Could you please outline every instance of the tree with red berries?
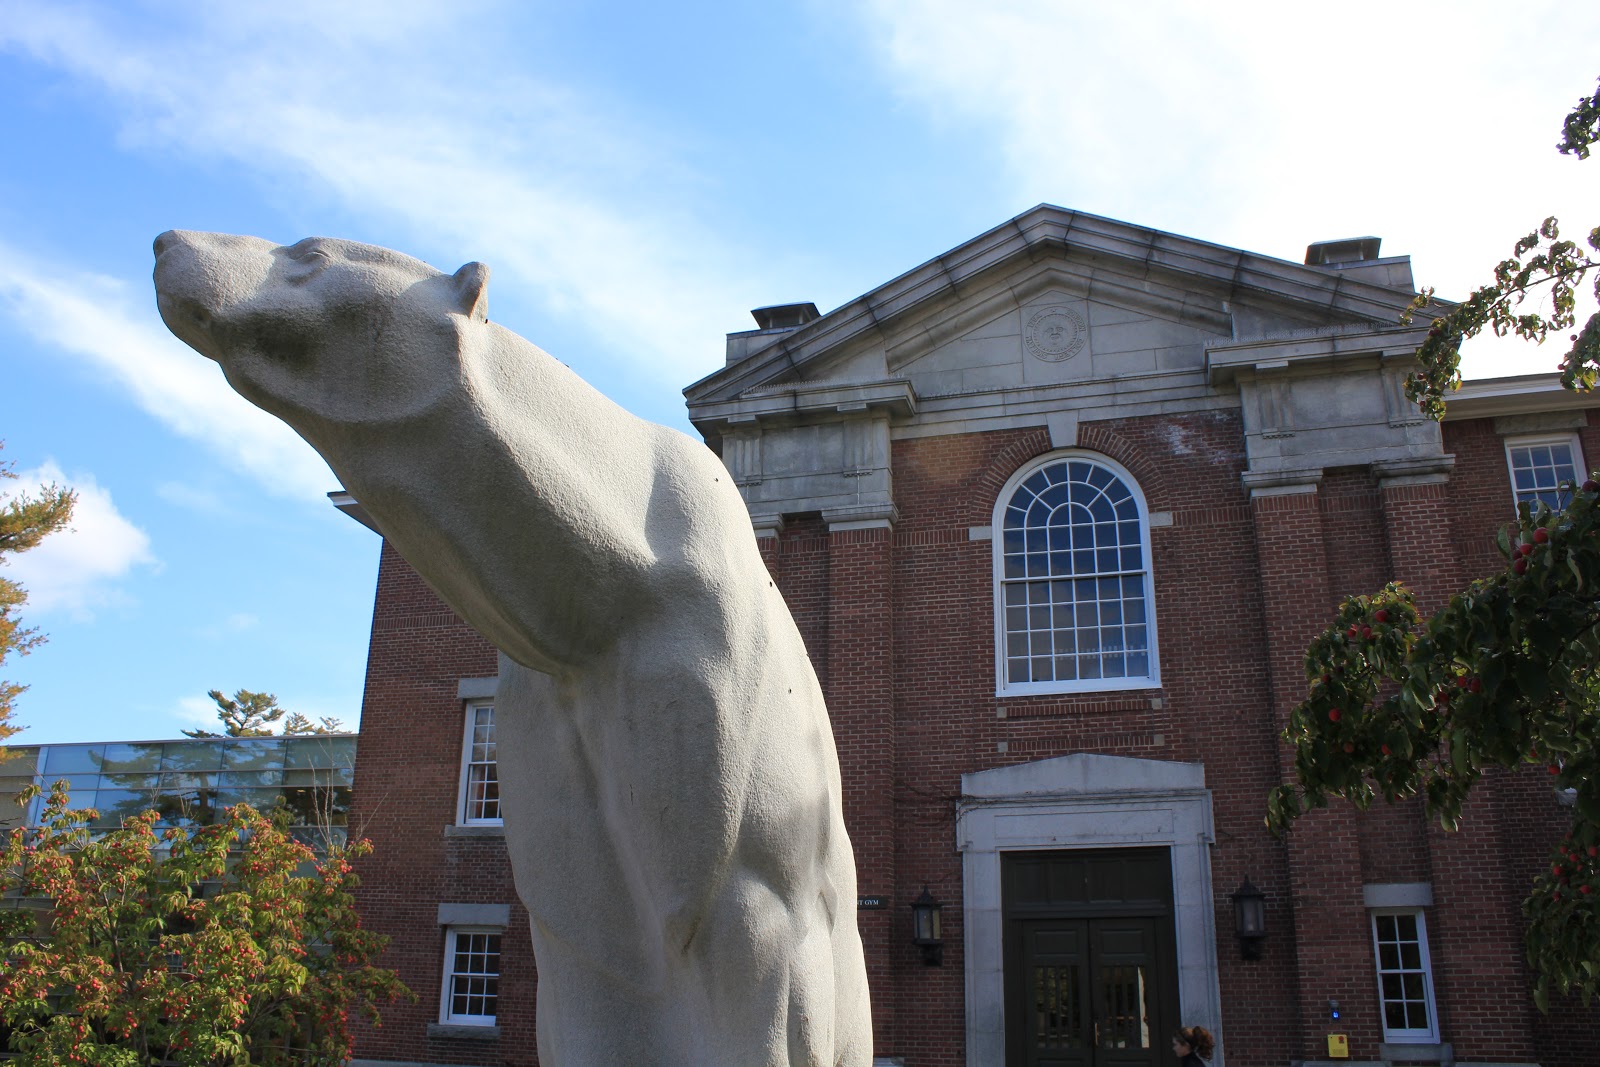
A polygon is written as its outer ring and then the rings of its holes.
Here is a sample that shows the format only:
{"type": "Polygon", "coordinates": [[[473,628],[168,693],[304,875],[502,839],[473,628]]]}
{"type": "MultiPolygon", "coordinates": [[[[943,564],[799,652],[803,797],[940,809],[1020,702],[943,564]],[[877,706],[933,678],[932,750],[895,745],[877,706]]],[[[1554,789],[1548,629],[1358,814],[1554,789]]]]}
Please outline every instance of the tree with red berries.
{"type": "Polygon", "coordinates": [[[162,828],[154,811],[130,818],[115,832],[91,834],[92,810],[69,810],[65,783],[59,783],[45,805],[39,829],[13,831],[0,857],[0,1017],[18,1065],[122,1067],[256,1065],[276,1067],[340,1066],[350,1058],[349,1011],[378,1021],[378,1003],[410,995],[393,971],[372,966],[388,939],[363,929],[353,908],[351,859],[368,850],[362,841],[317,857],[279,824],[243,805],[227,809],[213,826],[162,828]]]}
{"type": "MultiPolygon", "coordinates": [[[[1280,834],[1301,814],[1341,796],[1364,808],[1380,795],[1388,802],[1419,795],[1446,828],[1455,829],[1468,793],[1487,768],[1537,766],[1573,798],[1573,822],[1523,904],[1536,1003],[1544,1010],[1552,993],[1580,992],[1586,1004],[1600,989],[1600,597],[1600,483],[1564,487],[1571,499],[1561,511],[1521,506],[1517,523],[1500,534],[1505,569],[1473,584],[1425,622],[1420,619],[1411,593],[1397,584],[1344,602],[1334,623],[1311,643],[1306,659],[1310,694],[1291,713],[1284,737],[1294,748],[1295,782],[1277,787],[1268,798],[1268,826],[1280,834]]],[[[1561,238],[1554,218],[1516,244],[1514,255],[1496,267],[1495,280],[1433,323],[1407,394],[1430,416],[1443,415],[1445,393],[1459,385],[1459,344],[1485,330],[1535,339],[1575,326],[1575,295],[1591,270],[1600,296],[1600,226],[1587,235],[1588,250],[1561,238]],[[1550,294],[1548,311],[1526,311],[1526,302],[1542,289],[1550,294]]],[[[1571,338],[1562,366],[1562,382],[1568,389],[1591,390],[1600,380],[1600,312],[1571,338]]],[[[1564,124],[1560,150],[1583,159],[1600,136],[1600,98],[1582,98],[1564,124]]],[[[1425,307],[1433,293],[1420,294],[1414,308],[1425,307]]]]}

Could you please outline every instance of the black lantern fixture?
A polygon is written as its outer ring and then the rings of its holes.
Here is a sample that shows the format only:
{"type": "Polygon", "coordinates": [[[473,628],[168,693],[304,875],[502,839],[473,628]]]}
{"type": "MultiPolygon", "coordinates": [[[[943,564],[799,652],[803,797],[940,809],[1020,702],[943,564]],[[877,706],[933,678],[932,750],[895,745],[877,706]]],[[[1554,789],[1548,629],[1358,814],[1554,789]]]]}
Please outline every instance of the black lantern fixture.
{"type": "Polygon", "coordinates": [[[942,966],[943,941],[941,931],[941,903],[930,894],[926,883],[919,897],[910,905],[913,913],[913,943],[922,949],[923,963],[928,966],[942,966]]]}
{"type": "Polygon", "coordinates": [[[1236,921],[1236,931],[1240,942],[1241,958],[1247,960],[1260,959],[1262,951],[1262,944],[1266,938],[1265,915],[1265,896],[1246,876],[1242,884],[1232,895],[1236,921]]]}

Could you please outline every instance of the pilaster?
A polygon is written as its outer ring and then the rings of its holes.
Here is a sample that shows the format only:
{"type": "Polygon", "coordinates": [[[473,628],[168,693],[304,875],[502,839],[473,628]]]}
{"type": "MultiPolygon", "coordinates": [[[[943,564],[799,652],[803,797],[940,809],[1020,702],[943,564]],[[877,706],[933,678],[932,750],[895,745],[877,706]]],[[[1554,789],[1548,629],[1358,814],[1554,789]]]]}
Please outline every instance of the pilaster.
{"type": "MultiPolygon", "coordinates": [[[[1275,941],[1281,945],[1293,940],[1300,1019],[1298,1045],[1284,1049],[1291,1059],[1325,1057],[1327,1032],[1348,1033],[1357,1059],[1378,1051],[1379,1023],[1374,1011],[1374,976],[1362,894],[1360,853],[1354,809],[1342,803],[1300,817],[1286,837],[1293,939],[1283,930],[1275,941]],[[1342,1018],[1336,1024],[1329,1017],[1329,999],[1339,1000],[1342,1018]]],[[[1274,731],[1282,731],[1289,711],[1307,695],[1303,656],[1311,638],[1327,624],[1331,600],[1320,503],[1316,483],[1273,478],[1251,488],[1270,665],[1274,731]]],[[[1280,744],[1279,755],[1284,780],[1293,780],[1292,752],[1280,744]]]]}
{"type": "MultiPolygon", "coordinates": [[[[895,731],[893,667],[892,531],[887,518],[839,517],[829,528],[828,687],[827,700],[846,790],[843,800],[847,827],[856,856],[858,893],[898,900],[894,863],[895,819],[894,795],[895,731]]],[[[895,920],[903,909],[859,910],[858,927],[862,938],[872,999],[875,1049],[892,1051],[896,1046],[894,1007],[895,920]]]]}
{"type": "MultiPolygon", "coordinates": [[[[1464,808],[1459,831],[1446,832],[1430,819],[1427,836],[1434,904],[1426,913],[1442,1041],[1459,1043],[1471,1034],[1477,1056],[1514,1061],[1535,1059],[1533,1024],[1527,996],[1507,996],[1506,991],[1529,988],[1522,948],[1521,887],[1511,884],[1505,864],[1487,859],[1505,854],[1497,795],[1500,775],[1490,773],[1479,781],[1464,808]]],[[[1451,538],[1447,472],[1435,470],[1378,471],[1392,576],[1413,590],[1420,612],[1432,614],[1466,584],[1451,538]]]]}

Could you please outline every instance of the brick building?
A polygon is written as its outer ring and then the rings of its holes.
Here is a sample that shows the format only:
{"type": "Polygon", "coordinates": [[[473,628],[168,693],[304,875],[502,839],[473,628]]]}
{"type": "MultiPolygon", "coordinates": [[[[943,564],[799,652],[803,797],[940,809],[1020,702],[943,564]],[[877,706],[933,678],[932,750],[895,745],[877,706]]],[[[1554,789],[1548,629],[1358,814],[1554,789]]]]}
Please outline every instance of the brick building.
{"type": "MultiPolygon", "coordinates": [[[[687,389],[690,418],[742,487],[765,558],[799,625],[826,695],[841,757],[880,1061],[914,1067],[1167,1064],[1171,1029],[1199,1022],[1219,1035],[1216,1063],[1244,1067],[1328,1059],[1331,1034],[1347,1038],[1350,1061],[1529,1063],[1566,1067],[1600,1062],[1598,1019],[1569,1005],[1540,1017],[1527,993],[1519,903],[1567,813],[1542,775],[1490,774],[1474,793],[1463,831],[1445,835],[1414,806],[1316,813],[1280,842],[1263,829],[1264,797],[1289,766],[1277,732],[1304,690],[1303,649],[1343,598],[1401,579],[1431,608],[1470,578],[1502,566],[1492,540],[1519,498],[1553,494],[1600,452],[1585,402],[1543,376],[1475,382],[1456,395],[1443,425],[1419,418],[1400,385],[1425,328],[1397,324],[1414,291],[1407,258],[1381,258],[1376,237],[1313,244],[1300,265],[1042,205],[823,316],[809,303],[757,309],[758,329],[728,336],[726,367],[687,389]],[[1264,895],[1265,938],[1240,938],[1233,897],[1248,883],[1264,895]],[[911,903],[921,897],[940,904],[941,946],[913,943],[911,903]]],[[[493,761],[494,652],[384,546],[374,615],[353,822],[376,843],[361,900],[371,923],[396,936],[390,958],[422,1000],[358,1036],[362,1061],[531,1065],[535,972],[499,829],[493,761]]]]}

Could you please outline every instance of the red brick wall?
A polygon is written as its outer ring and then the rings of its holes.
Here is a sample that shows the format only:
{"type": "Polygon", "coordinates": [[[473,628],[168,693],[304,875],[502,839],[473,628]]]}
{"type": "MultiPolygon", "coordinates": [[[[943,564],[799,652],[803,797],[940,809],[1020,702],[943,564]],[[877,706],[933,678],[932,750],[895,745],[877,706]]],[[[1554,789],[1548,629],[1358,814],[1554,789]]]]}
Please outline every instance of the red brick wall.
{"type": "MultiPolygon", "coordinates": [[[[1282,842],[1263,829],[1264,795],[1289,769],[1278,735],[1286,712],[1305,692],[1303,649],[1343,596],[1372,592],[1393,576],[1416,584],[1426,606],[1499,563],[1492,534],[1511,514],[1503,447],[1489,420],[1448,424],[1445,448],[1459,458],[1448,486],[1381,487],[1364,468],[1327,471],[1317,492],[1251,499],[1242,487],[1243,435],[1237,412],[1083,424],[1079,442],[1132,470],[1153,512],[1171,516],[1151,531],[1162,688],[1117,693],[996,698],[991,541],[970,538],[969,527],[989,527],[997,495],[1011,473],[1051,448],[1043,428],[895,441],[892,458],[898,519],[892,530],[832,531],[816,516],[789,516],[780,536],[762,540],[763,554],[795,617],[829,701],[845,780],[845,807],[863,893],[888,896],[891,908],[859,913],[872,984],[878,1054],[904,1056],[908,1067],[954,1067],[965,1062],[961,856],[955,851],[954,818],[962,774],[1082,751],[1205,763],[1217,834],[1212,856],[1224,1032],[1230,1067],[1324,1056],[1327,1031],[1349,1033],[1354,1059],[1376,1059],[1381,1028],[1363,883],[1433,881],[1438,904],[1428,913],[1445,1031],[1461,1059],[1536,1059],[1547,1067],[1600,1063],[1595,1013],[1572,1009],[1537,1018],[1527,1011],[1516,902],[1566,816],[1537,774],[1488,775],[1459,836],[1430,831],[1416,803],[1358,813],[1343,805],[1307,818],[1282,842]],[[1267,894],[1269,937],[1262,960],[1239,960],[1229,896],[1246,875],[1267,894]],[[944,905],[945,966],[927,968],[909,938],[909,904],[926,884],[944,905]],[[1344,1017],[1336,1027],[1327,1017],[1327,999],[1339,998],[1344,1017]]],[[[494,673],[493,651],[453,616],[387,548],[380,575],[357,776],[356,814],[379,850],[364,866],[362,902],[372,923],[397,936],[390,957],[423,999],[416,1007],[392,1009],[382,1031],[362,1031],[358,1056],[443,1063],[532,1063],[532,975],[521,909],[507,932],[504,1035],[498,1046],[425,1041],[425,1023],[436,1018],[442,947],[434,910],[439,901],[512,901],[503,846],[442,836],[454,816],[462,727],[456,680],[494,673]]],[[[1586,454],[1600,459],[1600,440],[1585,431],[1586,454]]]]}
{"type": "Polygon", "coordinates": [[[459,679],[495,676],[498,659],[492,647],[444,605],[387,543],[381,554],[356,769],[352,829],[373,841],[374,852],[360,863],[357,903],[366,925],[393,938],[382,964],[396,968],[419,1000],[385,1008],[380,1029],[357,1023],[355,1056],[365,1058],[519,1067],[536,1063],[533,1025],[535,981],[527,915],[518,902],[501,838],[445,838],[445,828],[455,823],[464,730],[464,706],[457,696],[459,679]],[[427,1038],[427,1025],[439,1019],[445,933],[436,921],[440,902],[511,904],[511,918],[502,940],[500,1039],[496,1042],[427,1038]]]}
{"type": "MultiPolygon", "coordinates": [[[[1469,840],[1457,845],[1451,862],[1454,875],[1466,887],[1481,885],[1500,905],[1482,919],[1503,929],[1521,929],[1520,904],[1535,874],[1549,862],[1549,849],[1565,830],[1571,814],[1557,799],[1542,768],[1530,767],[1511,772],[1494,771],[1487,774],[1463,819],[1463,836],[1469,840]]],[[[1448,535],[1464,577],[1492,574],[1506,565],[1495,544],[1497,532],[1515,519],[1503,438],[1495,429],[1494,420],[1485,418],[1444,424],[1444,450],[1457,458],[1449,486],[1448,535]]],[[[1488,1003],[1483,1016],[1473,1015],[1468,993],[1468,1008],[1453,1018],[1453,1029],[1473,1032],[1490,1048],[1521,1048],[1524,1042],[1507,1032],[1523,1020],[1504,1018],[1509,1009],[1520,1008],[1533,1037],[1533,1051],[1525,1056],[1549,1067],[1583,1067],[1600,1062],[1600,1014],[1571,999],[1555,1001],[1548,1016],[1528,1008],[1525,1001],[1483,996],[1488,1003]]],[[[1600,458],[1600,425],[1579,430],[1580,445],[1591,469],[1600,458]]],[[[1516,971],[1502,963],[1503,979],[1509,989],[1525,990],[1530,982],[1520,949],[1515,954],[1516,971]]],[[[1466,959],[1472,958],[1473,917],[1468,915],[1450,949],[1462,948],[1466,959]]]]}

